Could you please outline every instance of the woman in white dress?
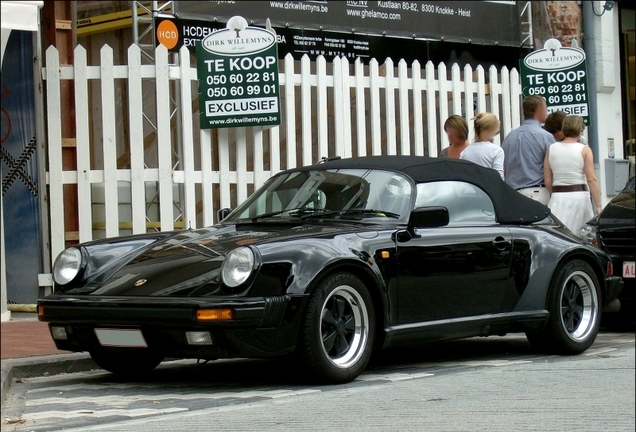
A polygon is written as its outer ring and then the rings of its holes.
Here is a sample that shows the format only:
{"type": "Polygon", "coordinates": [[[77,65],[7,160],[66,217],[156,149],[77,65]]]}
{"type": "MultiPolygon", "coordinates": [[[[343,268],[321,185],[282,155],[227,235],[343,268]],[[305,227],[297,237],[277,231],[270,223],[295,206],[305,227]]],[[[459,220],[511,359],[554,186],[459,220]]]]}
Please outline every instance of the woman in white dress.
{"type": "Polygon", "coordinates": [[[548,204],[553,214],[571,230],[575,232],[597,213],[599,213],[602,209],[598,182],[594,172],[593,154],[590,148],[580,142],[580,137],[585,127],[583,119],[579,116],[569,115],[563,120],[562,131],[565,137],[561,142],[557,142],[551,145],[546,154],[544,165],[544,176],[546,188],[552,194],[548,204]],[[592,206],[590,193],[595,205],[595,212],[592,206]]]}
{"type": "Polygon", "coordinates": [[[499,133],[500,123],[496,116],[491,113],[479,113],[473,118],[474,123],[475,141],[462,151],[460,155],[460,159],[468,160],[482,166],[498,171],[502,179],[504,179],[504,153],[501,147],[492,142],[495,136],[499,133]]]}

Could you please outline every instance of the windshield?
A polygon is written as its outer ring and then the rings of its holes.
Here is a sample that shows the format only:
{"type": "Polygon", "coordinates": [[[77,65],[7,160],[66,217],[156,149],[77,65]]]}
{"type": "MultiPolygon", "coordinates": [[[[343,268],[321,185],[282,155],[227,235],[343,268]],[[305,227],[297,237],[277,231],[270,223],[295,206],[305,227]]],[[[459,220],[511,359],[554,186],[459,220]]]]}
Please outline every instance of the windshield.
{"type": "Polygon", "coordinates": [[[291,217],[303,219],[316,217],[371,221],[388,220],[404,220],[411,210],[412,194],[413,189],[409,180],[401,174],[379,170],[357,169],[341,169],[339,170],[319,170],[285,173],[274,177],[229,215],[224,221],[252,220],[291,217]]]}

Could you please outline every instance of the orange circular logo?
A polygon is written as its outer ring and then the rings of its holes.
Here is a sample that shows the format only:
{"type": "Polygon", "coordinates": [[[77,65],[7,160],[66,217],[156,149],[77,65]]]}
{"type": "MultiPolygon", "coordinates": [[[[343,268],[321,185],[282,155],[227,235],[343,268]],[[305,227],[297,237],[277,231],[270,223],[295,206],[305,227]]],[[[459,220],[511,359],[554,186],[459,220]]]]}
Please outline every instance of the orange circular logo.
{"type": "Polygon", "coordinates": [[[178,31],[176,25],[172,21],[168,20],[163,20],[158,26],[156,32],[157,40],[168,49],[172,49],[177,45],[179,38],[178,31]]]}

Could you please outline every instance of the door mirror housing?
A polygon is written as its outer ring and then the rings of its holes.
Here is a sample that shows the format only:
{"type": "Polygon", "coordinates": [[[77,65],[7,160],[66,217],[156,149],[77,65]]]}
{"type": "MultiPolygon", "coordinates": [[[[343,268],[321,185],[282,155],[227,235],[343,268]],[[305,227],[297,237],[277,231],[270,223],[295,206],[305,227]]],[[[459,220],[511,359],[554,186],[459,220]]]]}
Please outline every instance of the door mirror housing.
{"type": "Polygon", "coordinates": [[[233,210],[234,209],[228,208],[223,208],[217,211],[217,218],[218,222],[220,222],[226,218],[233,210]]]}
{"type": "Polygon", "coordinates": [[[449,213],[447,208],[439,206],[440,207],[423,207],[414,209],[409,216],[408,227],[409,232],[414,233],[415,229],[441,227],[449,224],[449,213]]]}

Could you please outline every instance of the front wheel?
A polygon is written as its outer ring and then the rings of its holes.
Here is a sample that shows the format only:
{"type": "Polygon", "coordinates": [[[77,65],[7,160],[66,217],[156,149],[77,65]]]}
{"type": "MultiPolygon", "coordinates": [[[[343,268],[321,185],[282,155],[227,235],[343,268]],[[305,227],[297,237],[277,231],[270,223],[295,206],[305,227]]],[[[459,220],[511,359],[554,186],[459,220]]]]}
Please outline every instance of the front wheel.
{"type": "Polygon", "coordinates": [[[544,352],[559,354],[580,354],[589,348],[595,340],[600,326],[600,285],[594,271],[586,262],[579,260],[572,260],[560,268],[555,275],[548,294],[547,305],[550,316],[544,330],[537,332],[528,332],[527,336],[532,345],[544,352]]]}
{"type": "Polygon", "coordinates": [[[375,331],[375,314],[371,297],[361,280],[354,275],[347,273],[338,273],[328,277],[319,284],[309,300],[300,337],[299,352],[314,375],[318,380],[334,383],[344,383],[354,380],[365,368],[371,355],[375,331]]]}
{"type": "Polygon", "coordinates": [[[150,373],[163,361],[163,357],[159,355],[151,353],[139,351],[138,349],[131,349],[127,350],[117,350],[109,351],[105,350],[91,351],[90,354],[95,363],[102,368],[114,374],[126,377],[134,377],[150,373]]]}

